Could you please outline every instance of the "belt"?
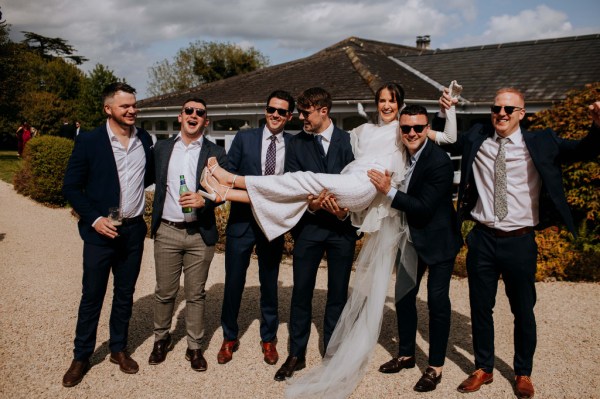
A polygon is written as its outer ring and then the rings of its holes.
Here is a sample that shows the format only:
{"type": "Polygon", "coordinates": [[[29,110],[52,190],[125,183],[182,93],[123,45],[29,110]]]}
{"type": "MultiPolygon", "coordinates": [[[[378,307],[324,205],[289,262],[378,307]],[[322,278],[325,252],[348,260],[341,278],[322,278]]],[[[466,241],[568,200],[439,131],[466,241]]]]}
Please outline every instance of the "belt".
{"type": "Polygon", "coordinates": [[[197,221],[189,222],[175,222],[164,219],[161,219],[161,222],[167,225],[174,227],[178,229],[185,229],[197,227],[197,221]]]}
{"type": "Polygon", "coordinates": [[[130,218],[123,218],[122,220],[122,224],[124,225],[128,225],[141,222],[144,222],[143,216],[141,215],[138,216],[130,218]]]}
{"type": "Polygon", "coordinates": [[[483,224],[477,221],[474,227],[480,230],[485,231],[494,236],[502,238],[509,237],[519,237],[533,232],[533,227],[529,226],[524,227],[517,229],[509,231],[504,231],[488,227],[483,224]]]}

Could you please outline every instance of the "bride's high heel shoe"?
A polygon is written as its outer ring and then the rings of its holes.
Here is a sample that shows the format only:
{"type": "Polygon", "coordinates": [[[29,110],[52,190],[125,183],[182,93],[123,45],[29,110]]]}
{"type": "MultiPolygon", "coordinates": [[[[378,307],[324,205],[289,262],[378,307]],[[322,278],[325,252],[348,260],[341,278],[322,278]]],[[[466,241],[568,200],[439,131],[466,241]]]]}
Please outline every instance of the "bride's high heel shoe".
{"type": "MultiPolygon", "coordinates": [[[[200,185],[210,192],[199,189],[196,191],[200,194],[205,198],[209,199],[214,202],[222,202],[227,200],[226,198],[230,188],[220,184],[218,185],[227,189],[223,195],[216,189],[212,186],[208,180],[209,176],[213,177],[211,173],[211,168],[207,166],[202,170],[200,185]]],[[[214,170],[215,166],[214,164],[212,168],[214,170]]]]}
{"type": "Polygon", "coordinates": [[[224,172],[233,175],[232,181],[230,185],[226,185],[221,183],[220,179],[216,176],[214,172],[219,168],[222,169],[218,163],[216,157],[212,157],[208,159],[207,164],[208,171],[213,178],[219,183],[219,185],[225,188],[235,188],[235,182],[238,176],[224,170],[222,171],[224,172]],[[211,165],[210,164],[211,162],[215,162],[211,165]]]}

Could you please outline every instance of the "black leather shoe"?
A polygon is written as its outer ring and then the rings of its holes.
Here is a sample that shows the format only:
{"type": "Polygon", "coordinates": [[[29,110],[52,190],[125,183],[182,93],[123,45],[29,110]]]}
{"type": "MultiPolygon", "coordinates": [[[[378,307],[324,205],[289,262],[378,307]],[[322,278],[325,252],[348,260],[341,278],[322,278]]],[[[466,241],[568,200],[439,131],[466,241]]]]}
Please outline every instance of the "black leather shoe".
{"type": "Polygon", "coordinates": [[[194,350],[187,348],[185,357],[189,362],[190,360],[191,368],[196,371],[207,371],[207,362],[203,356],[201,349],[196,349],[194,350]]]}
{"type": "Polygon", "coordinates": [[[156,365],[163,362],[166,359],[167,353],[173,349],[173,344],[171,336],[167,334],[167,338],[159,340],[154,343],[153,349],[151,353],[148,361],[150,365],[156,365]]]}
{"type": "Polygon", "coordinates": [[[403,369],[415,368],[415,356],[410,357],[406,358],[399,357],[393,358],[389,361],[383,364],[379,368],[379,372],[386,373],[397,373],[403,369]]]}
{"type": "Polygon", "coordinates": [[[441,382],[442,374],[437,375],[436,371],[432,367],[428,367],[425,371],[422,376],[414,387],[414,390],[418,392],[427,392],[435,390],[437,385],[441,382]]]}
{"type": "Polygon", "coordinates": [[[291,378],[295,371],[303,369],[306,365],[304,356],[303,358],[298,357],[288,356],[287,358],[281,367],[276,373],[274,377],[275,381],[284,381],[288,378],[291,378]]]}
{"type": "Polygon", "coordinates": [[[90,369],[90,364],[88,360],[81,361],[73,360],[69,368],[63,377],[62,384],[65,387],[72,387],[80,383],[86,373],[90,369]]]}

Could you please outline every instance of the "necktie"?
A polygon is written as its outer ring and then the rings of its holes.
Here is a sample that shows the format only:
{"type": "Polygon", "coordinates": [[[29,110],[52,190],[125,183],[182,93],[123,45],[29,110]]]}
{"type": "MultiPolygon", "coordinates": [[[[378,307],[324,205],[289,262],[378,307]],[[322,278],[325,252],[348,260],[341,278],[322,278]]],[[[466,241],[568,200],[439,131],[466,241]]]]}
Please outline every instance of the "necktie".
{"type": "Polygon", "coordinates": [[[499,148],[495,163],[495,172],[494,195],[494,204],[495,214],[499,220],[503,220],[507,215],[508,211],[507,202],[507,189],[506,166],[506,154],[505,145],[508,140],[507,138],[498,138],[499,148]]]}
{"type": "Polygon", "coordinates": [[[314,136],[317,142],[317,147],[319,152],[322,157],[324,157],[326,156],[322,142],[323,137],[319,134],[314,136]]]}
{"type": "Polygon", "coordinates": [[[264,175],[272,175],[275,173],[276,161],[276,136],[272,135],[267,139],[272,140],[267,149],[265,165],[264,175]]]}

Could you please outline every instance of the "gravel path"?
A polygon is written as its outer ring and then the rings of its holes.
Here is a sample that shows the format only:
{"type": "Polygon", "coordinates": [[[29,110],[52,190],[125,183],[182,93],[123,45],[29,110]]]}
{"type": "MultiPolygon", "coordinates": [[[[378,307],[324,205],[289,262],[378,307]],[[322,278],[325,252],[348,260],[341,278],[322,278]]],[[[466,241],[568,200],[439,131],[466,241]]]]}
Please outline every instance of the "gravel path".
{"type": "MultiPolygon", "coordinates": [[[[178,307],[173,324],[175,347],[162,365],[150,366],[147,361],[153,342],[152,331],[154,275],[153,242],[147,238],[141,274],[137,286],[130,330],[130,348],[140,365],[140,373],[128,376],[108,361],[108,323],[111,295],[107,294],[98,332],[98,345],[92,359],[93,366],[81,383],[73,388],[62,388],[61,379],[70,363],[81,283],[81,262],[82,242],[77,234],[76,222],[67,209],[50,209],[16,194],[10,185],[0,181],[0,392],[0,398],[193,398],[282,398],[285,383],[274,382],[273,377],[279,365],[269,366],[262,361],[259,345],[258,296],[259,290],[256,261],[251,265],[240,314],[241,346],[231,363],[218,365],[215,358],[223,336],[219,322],[224,276],[224,257],[217,253],[212,264],[207,287],[206,342],[207,373],[193,372],[184,358],[185,345],[182,295],[178,297],[178,307]]],[[[538,301],[536,308],[538,327],[538,343],[533,377],[537,398],[600,398],[600,379],[597,372],[600,363],[599,284],[563,283],[537,283],[538,301]]],[[[391,376],[377,372],[378,366],[397,352],[392,283],[391,284],[380,338],[369,371],[351,398],[513,398],[512,381],[512,318],[501,284],[496,307],[496,371],[494,383],[483,387],[479,392],[467,395],[458,393],[455,388],[473,368],[467,284],[466,280],[453,279],[451,290],[453,308],[450,340],[443,380],[435,392],[424,394],[413,393],[412,388],[426,365],[428,324],[420,322],[417,337],[417,367],[391,376]]],[[[319,275],[315,296],[315,319],[307,356],[308,368],[318,363],[323,304],[326,296],[326,275],[322,270],[319,275]]],[[[292,277],[291,266],[288,262],[282,265],[280,275],[280,356],[285,359],[292,277]]],[[[420,315],[426,315],[425,287],[422,287],[418,302],[420,315]]]]}

